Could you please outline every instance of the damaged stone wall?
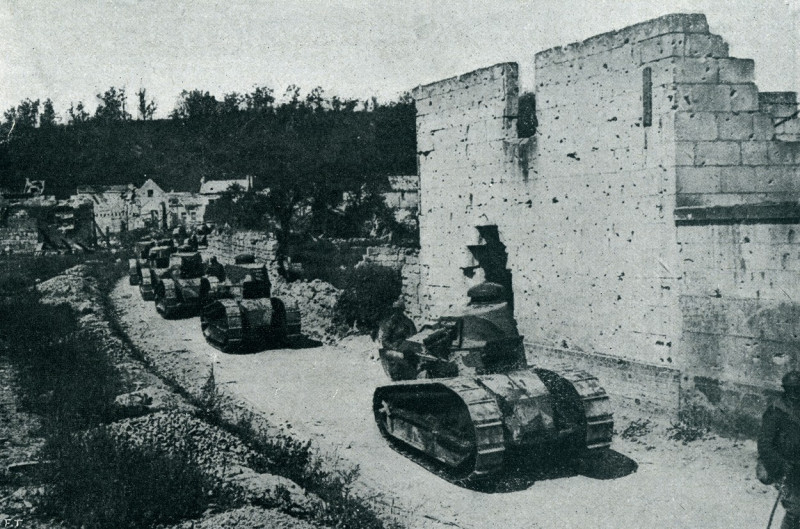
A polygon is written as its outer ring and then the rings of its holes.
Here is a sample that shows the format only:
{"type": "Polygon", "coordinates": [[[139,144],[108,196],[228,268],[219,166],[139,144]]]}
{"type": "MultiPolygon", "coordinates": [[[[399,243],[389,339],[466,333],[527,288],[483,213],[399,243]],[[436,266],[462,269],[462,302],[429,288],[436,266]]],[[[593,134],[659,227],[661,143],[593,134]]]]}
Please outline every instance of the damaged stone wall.
{"type": "Polygon", "coordinates": [[[703,15],[671,15],[536,54],[537,134],[531,138],[517,138],[517,67],[506,63],[415,89],[421,183],[420,234],[421,299],[425,316],[436,316],[464,303],[467,288],[484,277],[471,245],[487,243],[480,235],[493,225],[506,254],[514,295],[515,314],[533,360],[541,365],[567,361],[601,373],[605,385],[617,396],[653,408],[674,411],[700,403],[727,412],[743,407],[744,423],[761,413],[764,395],[776,388],[781,374],[798,365],[796,320],[800,264],[794,235],[800,228],[796,183],[800,180],[795,96],[790,93],[760,94],[752,81],[753,61],[728,57],[728,43],[710,31],[703,15]]]}
{"type": "Polygon", "coordinates": [[[418,250],[394,246],[368,247],[361,263],[372,263],[399,271],[402,279],[402,297],[406,307],[405,313],[420,326],[423,316],[420,300],[420,272],[418,250]]]}
{"type": "Polygon", "coordinates": [[[0,226],[0,253],[13,254],[32,254],[36,252],[39,241],[38,228],[38,224],[36,219],[29,216],[23,209],[12,213],[0,226]]]}
{"type": "Polygon", "coordinates": [[[216,256],[223,263],[233,263],[236,255],[243,254],[253,254],[257,261],[269,264],[271,270],[276,270],[276,249],[277,243],[274,238],[263,232],[253,231],[235,231],[211,234],[208,238],[208,249],[203,252],[210,256],[216,256]]]}

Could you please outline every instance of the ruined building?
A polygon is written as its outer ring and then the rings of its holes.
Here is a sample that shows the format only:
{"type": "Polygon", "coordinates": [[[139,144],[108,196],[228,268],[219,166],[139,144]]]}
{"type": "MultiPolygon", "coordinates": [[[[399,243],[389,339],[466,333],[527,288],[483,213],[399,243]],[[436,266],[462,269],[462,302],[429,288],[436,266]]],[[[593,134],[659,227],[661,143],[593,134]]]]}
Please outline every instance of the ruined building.
{"type": "Polygon", "coordinates": [[[723,37],[710,33],[704,15],[670,15],[535,55],[536,134],[521,138],[518,133],[518,65],[501,64],[415,89],[420,177],[420,289],[423,314],[434,317],[464,303],[467,288],[482,277],[511,286],[510,300],[533,362],[547,364],[566,361],[590,369],[616,397],[666,412],[705,408],[720,425],[743,429],[753,426],[763,410],[765,397],[778,388],[782,373],[800,367],[800,124],[795,93],[760,93],[753,81],[754,61],[730,57],[723,37]]]}

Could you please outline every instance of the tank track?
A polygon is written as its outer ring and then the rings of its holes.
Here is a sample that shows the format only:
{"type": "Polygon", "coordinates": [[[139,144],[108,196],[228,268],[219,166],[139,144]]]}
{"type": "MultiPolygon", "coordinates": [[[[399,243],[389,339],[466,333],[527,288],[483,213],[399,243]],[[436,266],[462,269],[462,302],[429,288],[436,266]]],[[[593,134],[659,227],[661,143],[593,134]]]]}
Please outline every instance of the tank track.
{"type": "Polygon", "coordinates": [[[583,408],[583,415],[585,419],[585,435],[583,449],[589,452],[609,448],[612,442],[613,434],[613,415],[610,400],[605,390],[601,387],[598,379],[585,371],[569,368],[559,368],[555,370],[534,369],[538,374],[545,373],[552,373],[569,382],[577,393],[583,408]]]}
{"type": "Polygon", "coordinates": [[[171,317],[176,313],[178,302],[178,295],[175,283],[170,279],[162,279],[156,287],[155,300],[156,310],[165,318],[171,317]]]}
{"type": "Polygon", "coordinates": [[[204,319],[201,322],[203,332],[207,342],[213,346],[227,353],[235,352],[241,346],[242,340],[242,323],[241,312],[238,304],[235,300],[229,299],[221,299],[216,302],[224,307],[227,327],[223,332],[226,334],[224,343],[212,336],[215,332],[213,328],[214,324],[204,319]]]}
{"type": "Polygon", "coordinates": [[[474,380],[467,378],[456,378],[425,381],[420,380],[400,382],[387,386],[377,388],[373,400],[373,407],[380,432],[394,450],[441,477],[455,483],[468,483],[480,481],[493,475],[502,468],[505,450],[502,415],[495,399],[474,380]],[[450,467],[421,450],[393,436],[385,429],[381,415],[387,397],[392,393],[411,389],[415,386],[443,386],[456,394],[466,406],[475,431],[473,454],[464,464],[457,468],[450,467]]]}
{"type": "Polygon", "coordinates": [[[139,284],[139,289],[142,299],[146,301],[153,301],[155,296],[154,287],[152,279],[152,272],[149,268],[143,267],[141,270],[141,280],[139,284]]]}

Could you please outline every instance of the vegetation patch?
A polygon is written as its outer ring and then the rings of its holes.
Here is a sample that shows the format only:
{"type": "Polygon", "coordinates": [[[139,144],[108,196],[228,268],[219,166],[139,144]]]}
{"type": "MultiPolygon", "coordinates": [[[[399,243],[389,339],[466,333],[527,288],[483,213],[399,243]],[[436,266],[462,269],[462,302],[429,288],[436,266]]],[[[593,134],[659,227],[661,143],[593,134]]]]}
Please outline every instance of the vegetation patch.
{"type": "Polygon", "coordinates": [[[388,316],[393,303],[398,299],[402,291],[402,281],[399,272],[390,268],[372,264],[366,264],[355,268],[346,274],[345,287],[336,306],[337,319],[349,326],[357,326],[360,330],[371,331],[376,330],[381,320],[388,316]]]}

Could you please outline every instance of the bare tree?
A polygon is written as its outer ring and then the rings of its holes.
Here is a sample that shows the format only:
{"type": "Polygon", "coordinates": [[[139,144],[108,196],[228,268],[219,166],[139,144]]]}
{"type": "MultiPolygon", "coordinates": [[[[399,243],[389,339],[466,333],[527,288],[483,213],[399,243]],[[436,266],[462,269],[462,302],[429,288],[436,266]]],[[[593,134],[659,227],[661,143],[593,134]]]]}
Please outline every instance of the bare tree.
{"type": "Polygon", "coordinates": [[[156,103],[152,99],[148,102],[145,88],[140,88],[136,93],[138,100],[138,111],[141,120],[152,120],[157,107],[156,103]]]}

